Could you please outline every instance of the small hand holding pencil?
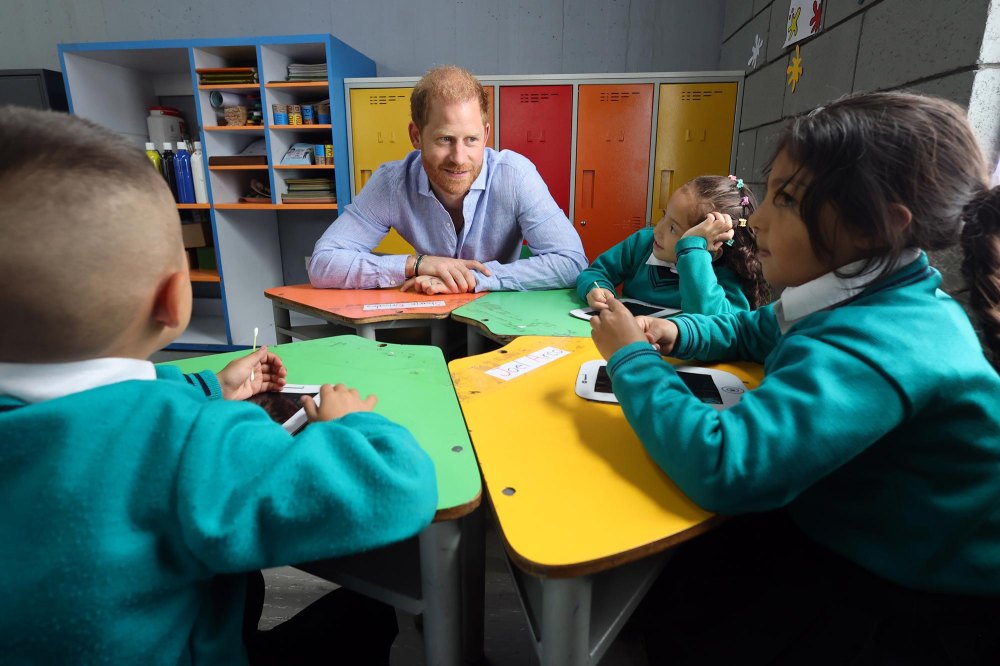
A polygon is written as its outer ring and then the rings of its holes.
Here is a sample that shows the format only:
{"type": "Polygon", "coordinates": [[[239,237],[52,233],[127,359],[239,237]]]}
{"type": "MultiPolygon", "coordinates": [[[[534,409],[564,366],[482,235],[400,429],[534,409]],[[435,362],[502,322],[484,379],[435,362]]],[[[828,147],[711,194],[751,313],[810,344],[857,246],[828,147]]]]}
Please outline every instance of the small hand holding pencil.
{"type": "Polygon", "coordinates": [[[280,391],[286,382],[287,371],[280,358],[268,350],[267,346],[262,346],[246,356],[234,360],[217,373],[224,398],[232,400],[243,400],[261,392],[280,391]]]}

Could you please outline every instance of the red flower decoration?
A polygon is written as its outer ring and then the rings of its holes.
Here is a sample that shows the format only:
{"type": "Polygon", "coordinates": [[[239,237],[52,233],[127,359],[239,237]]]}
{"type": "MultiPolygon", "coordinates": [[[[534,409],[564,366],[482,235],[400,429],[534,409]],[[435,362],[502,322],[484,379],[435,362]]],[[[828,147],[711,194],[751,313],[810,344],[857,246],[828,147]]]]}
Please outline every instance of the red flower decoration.
{"type": "Polygon", "coordinates": [[[812,4],[813,16],[810,20],[809,23],[811,27],[810,34],[813,34],[819,31],[821,22],[822,12],[822,1],[814,0],[812,4]]]}

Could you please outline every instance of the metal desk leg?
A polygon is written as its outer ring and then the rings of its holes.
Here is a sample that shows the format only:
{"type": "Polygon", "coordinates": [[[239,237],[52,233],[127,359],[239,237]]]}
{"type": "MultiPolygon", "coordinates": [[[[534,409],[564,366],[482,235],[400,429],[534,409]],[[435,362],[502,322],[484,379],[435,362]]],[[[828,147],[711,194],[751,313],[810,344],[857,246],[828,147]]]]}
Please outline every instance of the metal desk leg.
{"type": "Polygon", "coordinates": [[[366,324],[357,325],[355,330],[358,336],[372,341],[376,340],[375,329],[374,325],[366,324]]]}
{"type": "Polygon", "coordinates": [[[274,302],[272,302],[272,307],[275,330],[276,340],[277,344],[292,343],[292,336],[282,332],[282,330],[289,331],[291,327],[290,318],[290,311],[274,302]]]}
{"type": "Polygon", "coordinates": [[[478,332],[474,326],[467,325],[467,355],[470,356],[482,353],[485,345],[484,342],[484,336],[478,332]]]}
{"type": "Polygon", "coordinates": [[[424,603],[424,634],[426,663],[435,666],[458,666],[462,660],[461,603],[461,583],[460,555],[461,529],[459,520],[446,520],[429,525],[419,536],[422,598],[424,603]]]}
{"type": "Polygon", "coordinates": [[[590,632],[592,585],[591,576],[576,578],[542,580],[542,619],[541,666],[584,666],[590,664],[590,632]]]}
{"type": "Polygon", "coordinates": [[[463,633],[462,640],[463,657],[468,662],[480,662],[484,655],[485,576],[485,506],[481,505],[470,514],[462,518],[461,552],[463,633]]]}
{"type": "Polygon", "coordinates": [[[432,320],[429,325],[430,331],[431,344],[443,350],[446,350],[447,340],[447,319],[442,319],[440,320],[432,320]]]}

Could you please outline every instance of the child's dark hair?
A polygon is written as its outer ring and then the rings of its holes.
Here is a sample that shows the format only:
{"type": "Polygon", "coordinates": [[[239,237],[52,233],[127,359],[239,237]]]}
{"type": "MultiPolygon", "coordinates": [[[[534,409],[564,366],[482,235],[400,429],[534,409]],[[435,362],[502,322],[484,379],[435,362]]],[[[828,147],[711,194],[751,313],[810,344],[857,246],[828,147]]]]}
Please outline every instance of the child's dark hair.
{"type": "Polygon", "coordinates": [[[797,119],[780,139],[774,156],[783,151],[811,177],[801,199],[800,215],[810,233],[810,242],[817,257],[831,257],[830,241],[820,233],[821,209],[830,205],[845,229],[858,238],[866,238],[872,249],[859,275],[880,266],[880,274],[888,273],[904,249],[941,250],[960,242],[965,255],[961,270],[970,290],[970,305],[980,325],[995,367],[1000,363],[1000,188],[988,189],[989,168],[961,106],[942,99],[903,92],[880,92],[848,96],[797,119]],[[907,208],[912,216],[910,224],[899,225],[899,207],[907,208]]]}
{"type": "MultiPolygon", "coordinates": [[[[749,217],[757,207],[757,200],[748,186],[739,189],[733,179],[722,176],[699,176],[686,183],[683,187],[688,189],[697,202],[698,215],[701,219],[710,212],[716,211],[730,215],[735,223],[733,245],[722,245],[722,254],[716,263],[728,267],[738,275],[742,288],[748,299],[752,310],[771,302],[771,290],[763,275],[762,269],[757,253],[756,238],[749,225],[740,227],[738,220],[749,217]],[[745,195],[747,206],[740,203],[745,195]]],[[[691,221],[696,224],[700,219],[691,221]]]]}

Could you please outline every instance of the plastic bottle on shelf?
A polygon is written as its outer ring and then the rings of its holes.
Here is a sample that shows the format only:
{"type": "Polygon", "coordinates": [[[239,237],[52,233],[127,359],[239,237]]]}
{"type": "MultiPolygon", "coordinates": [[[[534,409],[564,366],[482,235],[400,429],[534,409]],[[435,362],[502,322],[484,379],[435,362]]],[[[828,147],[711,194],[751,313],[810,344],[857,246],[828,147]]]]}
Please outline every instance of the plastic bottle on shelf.
{"type": "Polygon", "coordinates": [[[157,171],[162,173],[161,158],[160,153],[155,148],[155,144],[152,142],[145,142],[145,151],[147,156],[157,170],[157,171]]]}
{"type": "Polygon", "coordinates": [[[195,203],[208,203],[208,198],[204,167],[204,160],[200,142],[196,141],[193,144],[194,149],[190,156],[190,167],[193,183],[195,203]]]}
{"type": "Polygon", "coordinates": [[[190,154],[187,150],[184,140],[177,142],[177,147],[174,158],[174,166],[178,197],[177,201],[180,203],[195,203],[193,183],[190,162],[190,154]]]}
{"type": "Polygon", "coordinates": [[[163,145],[163,150],[161,154],[161,171],[174,197],[175,201],[179,202],[175,175],[174,160],[174,154],[172,150],[172,143],[166,141],[163,145]]]}

